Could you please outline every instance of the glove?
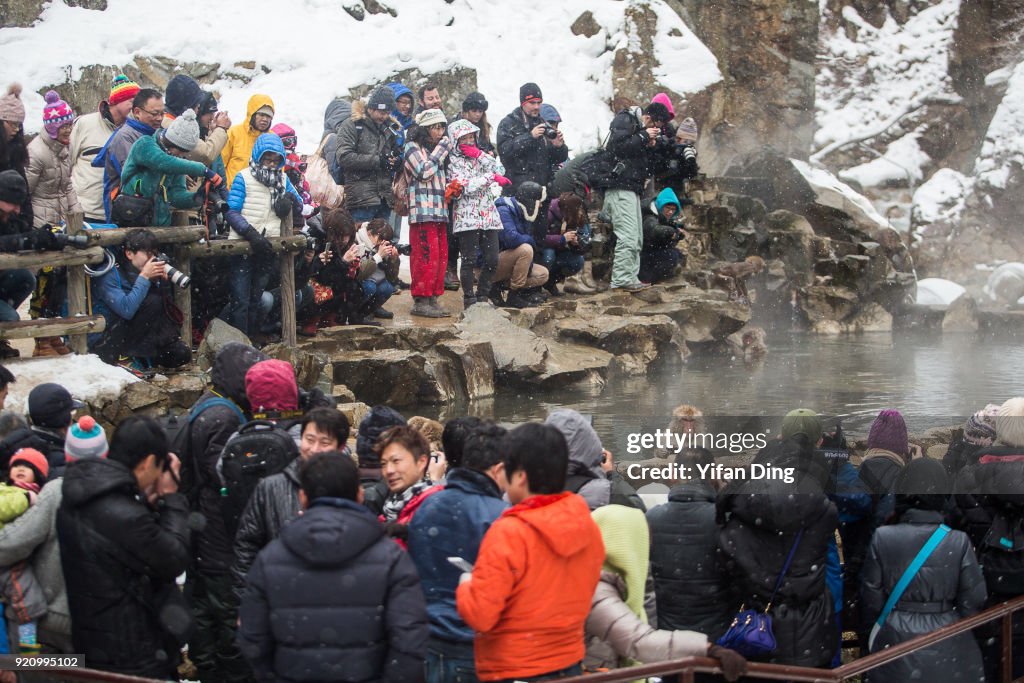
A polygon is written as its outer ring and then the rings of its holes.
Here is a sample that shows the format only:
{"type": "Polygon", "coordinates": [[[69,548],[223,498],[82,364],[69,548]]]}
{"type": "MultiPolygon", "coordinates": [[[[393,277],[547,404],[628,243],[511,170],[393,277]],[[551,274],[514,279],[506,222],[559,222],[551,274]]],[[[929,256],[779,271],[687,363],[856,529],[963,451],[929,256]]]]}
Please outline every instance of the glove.
{"type": "Polygon", "coordinates": [[[464,189],[461,183],[456,180],[452,180],[445,189],[445,201],[450,202],[455,199],[458,199],[462,194],[464,189]]]}
{"type": "Polygon", "coordinates": [[[277,198],[274,202],[273,209],[276,215],[280,218],[286,217],[291,211],[293,207],[291,199],[287,193],[277,198]]]}
{"type": "Polygon", "coordinates": [[[262,259],[271,258],[274,254],[272,245],[266,237],[254,229],[251,229],[244,237],[250,243],[254,256],[262,259]]]}
{"type": "Polygon", "coordinates": [[[735,681],[746,673],[747,669],[747,660],[741,655],[733,650],[717,645],[711,645],[708,651],[708,656],[718,660],[722,669],[724,678],[731,682],[735,681]]]}
{"type": "Polygon", "coordinates": [[[504,176],[499,174],[494,174],[493,179],[498,185],[503,187],[511,185],[511,180],[504,176]]]}
{"type": "Polygon", "coordinates": [[[384,530],[386,536],[404,541],[408,541],[408,525],[403,523],[393,521],[385,524],[384,530]]]}
{"type": "Polygon", "coordinates": [[[49,226],[45,226],[33,230],[24,237],[24,246],[29,249],[40,251],[53,250],[60,249],[57,238],[49,226]]]}
{"type": "Polygon", "coordinates": [[[395,156],[391,155],[382,155],[380,158],[380,168],[384,170],[390,171],[394,171],[397,161],[395,156]]]}
{"type": "Polygon", "coordinates": [[[206,169],[204,175],[207,181],[209,181],[212,187],[216,188],[220,187],[223,182],[223,178],[218,174],[211,169],[206,169]]]}

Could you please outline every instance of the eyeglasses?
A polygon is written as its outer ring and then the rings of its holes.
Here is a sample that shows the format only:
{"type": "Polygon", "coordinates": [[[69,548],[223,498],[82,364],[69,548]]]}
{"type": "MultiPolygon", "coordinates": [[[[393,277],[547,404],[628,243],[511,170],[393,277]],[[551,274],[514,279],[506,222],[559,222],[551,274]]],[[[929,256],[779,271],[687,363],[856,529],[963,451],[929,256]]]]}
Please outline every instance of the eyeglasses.
{"type": "Polygon", "coordinates": [[[281,139],[285,148],[294,148],[297,144],[297,136],[293,135],[287,136],[282,136],[281,139]]]}
{"type": "Polygon", "coordinates": [[[140,108],[142,112],[143,112],[153,117],[157,117],[162,118],[165,114],[165,110],[151,111],[147,110],[143,108],[140,108]]]}

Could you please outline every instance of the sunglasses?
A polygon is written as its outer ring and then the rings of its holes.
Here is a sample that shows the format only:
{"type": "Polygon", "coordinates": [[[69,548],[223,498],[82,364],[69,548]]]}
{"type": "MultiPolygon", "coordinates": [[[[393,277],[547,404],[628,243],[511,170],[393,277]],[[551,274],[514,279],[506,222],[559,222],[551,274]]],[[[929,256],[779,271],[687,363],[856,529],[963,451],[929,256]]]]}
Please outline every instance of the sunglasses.
{"type": "Polygon", "coordinates": [[[293,135],[286,136],[282,136],[281,138],[285,148],[294,148],[297,144],[297,136],[293,135]]]}
{"type": "Polygon", "coordinates": [[[300,162],[296,164],[288,164],[288,168],[292,168],[297,170],[301,173],[305,173],[308,167],[307,162],[300,162]]]}

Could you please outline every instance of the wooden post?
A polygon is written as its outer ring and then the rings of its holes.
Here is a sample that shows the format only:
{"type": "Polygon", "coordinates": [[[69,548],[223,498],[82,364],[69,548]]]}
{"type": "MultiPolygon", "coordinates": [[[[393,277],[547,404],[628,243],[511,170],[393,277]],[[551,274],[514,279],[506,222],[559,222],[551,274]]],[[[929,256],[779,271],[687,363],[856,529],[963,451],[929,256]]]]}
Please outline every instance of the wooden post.
{"type": "MultiPolygon", "coordinates": [[[[87,288],[86,276],[83,265],[73,265],[67,267],[67,277],[68,283],[67,288],[68,310],[70,317],[87,315],[86,286],[87,288]]],[[[66,230],[68,235],[75,235],[81,233],[83,226],[83,213],[72,213],[67,218],[66,230]]],[[[78,354],[87,354],[87,337],[83,334],[74,334],[69,337],[71,349],[78,354]]]]}
{"type": "MultiPolygon", "coordinates": [[[[182,288],[173,285],[175,302],[183,316],[181,328],[181,339],[190,349],[192,346],[192,287],[182,288]]],[[[191,255],[187,244],[179,244],[173,249],[174,259],[172,265],[191,278],[191,255]]]]}
{"type": "MultiPolygon", "coordinates": [[[[282,342],[289,347],[294,348],[297,343],[297,332],[294,254],[289,251],[283,250],[280,257],[281,314],[282,318],[282,342]]],[[[290,213],[282,222],[281,231],[281,237],[291,237],[293,233],[292,226],[292,217],[290,213]]]]}

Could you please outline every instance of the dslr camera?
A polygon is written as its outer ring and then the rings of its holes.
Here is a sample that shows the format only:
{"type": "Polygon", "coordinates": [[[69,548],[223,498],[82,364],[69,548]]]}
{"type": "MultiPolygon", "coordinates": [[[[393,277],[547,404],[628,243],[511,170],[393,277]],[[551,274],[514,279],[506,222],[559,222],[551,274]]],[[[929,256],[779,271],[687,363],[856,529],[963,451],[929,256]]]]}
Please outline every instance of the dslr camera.
{"type": "Polygon", "coordinates": [[[168,280],[177,286],[183,289],[189,288],[191,284],[191,277],[171,265],[169,257],[164,253],[155,256],[156,260],[164,262],[165,266],[165,270],[168,280]]]}
{"type": "Polygon", "coordinates": [[[83,249],[89,247],[89,237],[86,235],[68,235],[64,233],[55,233],[54,237],[55,237],[58,248],[62,249],[67,246],[71,246],[76,248],[83,249]]]}
{"type": "Polygon", "coordinates": [[[555,140],[560,132],[546,121],[541,124],[544,126],[544,136],[551,140],[555,140]]]}
{"type": "Polygon", "coordinates": [[[678,174],[682,174],[687,177],[692,177],[697,175],[698,168],[696,151],[691,143],[674,145],[669,153],[671,157],[667,165],[669,172],[674,175],[678,174]]]}

